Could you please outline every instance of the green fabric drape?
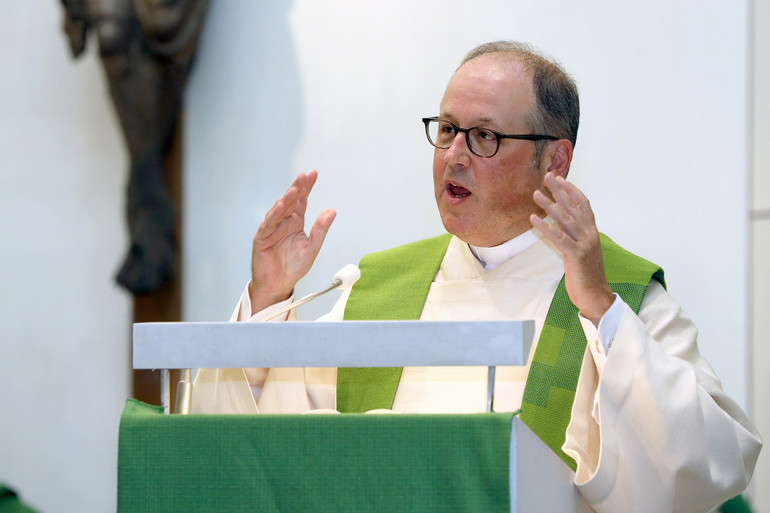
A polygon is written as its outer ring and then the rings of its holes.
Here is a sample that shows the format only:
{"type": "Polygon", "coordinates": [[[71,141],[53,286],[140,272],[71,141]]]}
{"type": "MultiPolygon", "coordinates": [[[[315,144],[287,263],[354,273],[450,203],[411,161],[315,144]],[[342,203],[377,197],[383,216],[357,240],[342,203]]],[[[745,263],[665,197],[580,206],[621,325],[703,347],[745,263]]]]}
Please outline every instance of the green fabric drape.
{"type": "Polygon", "coordinates": [[[358,513],[366,511],[453,512],[506,512],[510,510],[509,452],[513,414],[443,415],[163,415],[160,408],[129,399],[121,417],[118,456],[118,513],[216,512],[313,512],[358,513]]]}
{"type": "MultiPolygon", "coordinates": [[[[432,282],[438,270],[451,238],[449,234],[444,235],[420,241],[363,257],[359,265],[361,277],[354,285],[346,305],[344,320],[418,320],[432,282]]],[[[337,409],[341,412],[364,412],[375,409],[391,409],[403,368],[339,368],[337,380],[337,409]]]]}
{"type": "MultiPolygon", "coordinates": [[[[577,467],[576,462],[562,451],[574,399],[587,341],[578,316],[578,309],[571,302],[566,290],[565,281],[563,276],[552,300],[533,358],[523,396],[521,419],[574,471],[577,467]]],[[[605,272],[610,288],[622,298],[634,312],[638,313],[646,288],[653,278],[665,285],[663,272],[660,267],[625,250],[603,234],[600,236],[605,272]]]]}
{"type": "MultiPolygon", "coordinates": [[[[575,471],[576,463],[560,449],[564,442],[586,344],[577,308],[570,302],[563,277],[550,305],[532,363],[523,396],[521,418],[542,440],[575,471]]],[[[451,236],[447,234],[365,256],[361,261],[361,278],[353,287],[345,311],[345,320],[418,320],[431,284],[445,255],[451,236]]],[[[402,368],[366,369],[338,369],[337,408],[343,412],[361,412],[379,408],[392,408],[402,368]]],[[[623,249],[602,233],[600,237],[606,276],[611,288],[637,313],[647,286],[653,278],[665,285],[663,272],[660,267],[623,249]]]]}

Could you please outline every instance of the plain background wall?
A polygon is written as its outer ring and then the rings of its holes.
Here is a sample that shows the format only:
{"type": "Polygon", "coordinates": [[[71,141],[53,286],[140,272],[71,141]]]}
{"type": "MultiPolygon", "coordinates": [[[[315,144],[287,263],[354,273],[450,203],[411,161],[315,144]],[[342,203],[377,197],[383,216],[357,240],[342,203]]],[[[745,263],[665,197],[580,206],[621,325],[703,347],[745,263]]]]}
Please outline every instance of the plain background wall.
{"type": "MultiPolygon", "coordinates": [[[[702,352],[713,363],[731,396],[748,405],[748,332],[749,2],[611,2],[488,2],[476,7],[460,1],[391,2],[214,0],[190,88],[186,113],[185,312],[186,320],[226,320],[248,279],[251,238],[264,213],[297,173],[316,168],[322,173],[309,207],[310,218],[329,205],[339,213],[314,269],[300,285],[300,295],[324,287],[337,269],[369,252],[438,233],[442,228],[433,202],[430,170],[432,150],[425,139],[420,117],[437,113],[442,90],[463,54],[478,42],[502,38],[526,39],[561,61],[580,86],[583,116],[571,177],[590,197],[601,229],[628,248],[661,264],[667,271],[669,287],[700,327],[702,352]]],[[[0,339],[0,476],[43,512],[114,511],[117,422],[129,389],[130,299],[112,283],[127,243],[123,217],[125,158],[100,66],[93,52],[75,65],[69,58],[58,2],[11,0],[0,23],[0,339]]],[[[311,319],[329,308],[336,295],[302,308],[300,316],[311,319]]]]}
{"type": "Polygon", "coordinates": [[[4,15],[0,20],[0,255],[0,481],[8,483],[41,512],[106,512],[115,510],[118,419],[129,394],[131,299],[114,285],[113,277],[128,245],[123,213],[126,158],[94,47],[76,64],[71,60],[67,41],[61,30],[61,9],[58,2],[4,1],[4,15]]]}
{"type": "MultiPolygon", "coordinates": [[[[757,427],[767,440],[770,429],[770,374],[767,370],[770,363],[770,345],[767,340],[770,328],[770,241],[770,0],[759,0],[753,3],[753,70],[752,77],[753,113],[752,176],[752,277],[752,358],[753,383],[752,390],[752,411],[757,427]]],[[[757,465],[752,496],[759,512],[770,511],[770,451],[765,447],[757,465]]]]}

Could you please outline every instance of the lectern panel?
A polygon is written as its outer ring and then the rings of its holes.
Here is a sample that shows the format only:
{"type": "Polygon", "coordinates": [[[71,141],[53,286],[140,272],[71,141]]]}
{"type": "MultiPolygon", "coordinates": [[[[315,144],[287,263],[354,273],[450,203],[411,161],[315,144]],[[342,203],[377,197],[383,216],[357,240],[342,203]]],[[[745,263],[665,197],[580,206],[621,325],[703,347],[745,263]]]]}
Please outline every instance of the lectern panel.
{"type": "Polygon", "coordinates": [[[185,512],[356,512],[398,511],[409,512],[509,512],[509,448],[512,414],[436,415],[379,415],[361,414],[329,415],[163,415],[161,409],[129,399],[121,419],[118,466],[118,513],[185,512]]]}

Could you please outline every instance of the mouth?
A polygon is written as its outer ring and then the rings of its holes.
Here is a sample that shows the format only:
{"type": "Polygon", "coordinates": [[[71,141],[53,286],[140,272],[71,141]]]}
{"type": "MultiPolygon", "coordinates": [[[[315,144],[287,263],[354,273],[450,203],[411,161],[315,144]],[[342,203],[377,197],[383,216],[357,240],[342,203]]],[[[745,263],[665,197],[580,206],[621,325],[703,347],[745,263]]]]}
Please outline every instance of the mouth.
{"type": "Polygon", "coordinates": [[[457,198],[464,198],[470,196],[471,192],[467,189],[458,185],[452,184],[448,184],[446,189],[450,196],[457,198]]]}

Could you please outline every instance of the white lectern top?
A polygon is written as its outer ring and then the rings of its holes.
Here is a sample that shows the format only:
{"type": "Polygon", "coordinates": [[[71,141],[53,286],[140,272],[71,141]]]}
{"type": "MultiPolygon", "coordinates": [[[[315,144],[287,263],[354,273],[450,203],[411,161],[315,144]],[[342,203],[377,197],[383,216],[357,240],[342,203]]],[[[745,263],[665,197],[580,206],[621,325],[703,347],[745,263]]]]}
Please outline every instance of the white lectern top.
{"type": "Polygon", "coordinates": [[[250,323],[138,323],[133,326],[133,367],[139,369],[274,367],[381,367],[404,366],[446,366],[465,365],[472,366],[525,365],[534,332],[534,320],[521,321],[369,321],[250,323]]]}

